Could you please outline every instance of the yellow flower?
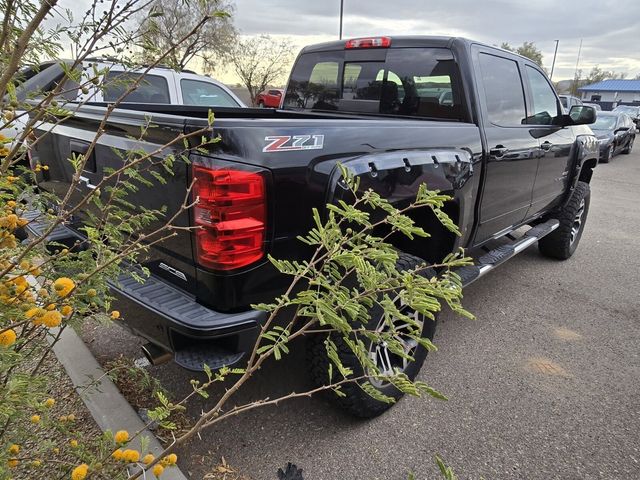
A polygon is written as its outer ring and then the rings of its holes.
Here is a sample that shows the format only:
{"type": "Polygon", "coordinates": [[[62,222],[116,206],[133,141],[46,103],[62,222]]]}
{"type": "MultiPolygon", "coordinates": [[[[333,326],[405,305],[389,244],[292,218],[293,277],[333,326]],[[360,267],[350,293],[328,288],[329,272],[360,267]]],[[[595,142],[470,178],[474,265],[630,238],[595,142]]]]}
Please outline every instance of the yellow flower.
{"type": "Polygon", "coordinates": [[[75,415],[73,414],[69,414],[67,417],[67,421],[71,422],[75,421],[75,415]]]}
{"type": "Polygon", "coordinates": [[[42,321],[45,326],[51,328],[59,326],[62,320],[62,316],[59,311],[49,311],[44,314],[42,318],[42,321]]]}
{"type": "Polygon", "coordinates": [[[60,422],[64,422],[63,423],[67,421],[68,419],[68,417],[66,416],[62,416],[59,418],[60,422]]]}
{"type": "Polygon", "coordinates": [[[41,421],[41,417],[38,415],[36,414],[31,416],[30,421],[35,424],[39,423],[41,421]]]}
{"type": "Polygon", "coordinates": [[[43,288],[38,291],[39,296],[44,297],[42,298],[46,298],[50,295],[49,294],[47,290],[43,288]]]}
{"type": "Polygon", "coordinates": [[[50,170],[49,169],[49,166],[45,165],[41,167],[43,168],[42,169],[46,171],[50,170]]]}
{"type": "Polygon", "coordinates": [[[125,430],[121,430],[116,433],[114,437],[115,442],[119,444],[125,443],[130,440],[129,439],[129,433],[125,430]]]}
{"type": "Polygon", "coordinates": [[[20,268],[24,270],[28,270],[32,267],[31,266],[30,262],[26,260],[22,260],[20,263],[20,268]]]}
{"type": "Polygon", "coordinates": [[[153,473],[156,477],[160,477],[162,474],[164,470],[164,468],[162,465],[158,464],[157,464],[153,467],[152,471],[153,473]]]}
{"type": "Polygon", "coordinates": [[[130,463],[134,463],[139,461],[140,457],[139,451],[131,449],[128,449],[123,451],[123,459],[130,463]]]}
{"type": "Polygon", "coordinates": [[[115,310],[111,312],[111,318],[115,320],[120,318],[120,312],[116,310],[115,310]]]}
{"type": "Polygon", "coordinates": [[[16,444],[12,444],[9,448],[8,450],[10,454],[15,455],[17,455],[20,451],[20,446],[16,444]]]}
{"type": "Polygon", "coordinates": [[[0,334],[0,345],[4,347],[8,347],[14,344],[16,340],[17,336],[14,330],[12,329],[8,329],[1,333],[0,334]]]}
{"type": "Polygon", "coordinates": [[[31,464],[33,467],[37,467],[41,466],[42,462],[40,459],[36,459],[32,461],[31,464]]]}
{"type": "Polygon", "coordinates": [[[19,463],[19,460],[17,459],[10,459],[7,461],[7,465],[11,468],[15,468],[19,463]]]}
{"type": "Polygon", "coordinates": [[[55,399],[51,398],[47,398],[49,399],[45,400],[44,405],[49,408],[53,407],[53,406],[55,403],[55,399]]]}
{"type": "Polygon", "coordinates": [[[61,312],[63,316],[68,316],[72,314],[73,312],[73,308],[69,305],[65,305],[61,308],[61,312]]]}
{"type": "Polygon", "coordinates": [[[118,448],[118,449],[114,451],[111,455],[111,457],[118,461],[123,460],[124,456],[124,453],[122,449],[118,448]]]}
{"type": "Polygon", "coordinates": [[[14,214],[10,214],[0,218],[0,226],[11,230],[15,230],[17,228],[18,224],[18,216],[14,214]]]}
{"type": "Polygon", "coordinates": [[[53,452],[56,454],[59,454],[60,452],[59,448],[58,447],[54,447],[56,448],[53,448],[53,452]]]}
{"type": "Polygon", "coordinates": [[[88,471],[88,465],[86,464],[82,464],[74,468],[74,469],[71,474],[71,479],[74,480],[83,480],[86,478],[88,471]]]}
{"type": "Polygon", "coordinates": [[[162,459],[160,463],[165,467],[175,465],[177,461],[177,455],[173,453],[168,455],[163,458],[162,459]]]}
{"type": "Polygon", "coordinates": [[[71,439],[69,443],[72,448],[77,448],[78,446],[78,441],[74,439],[71,439]]]}
{"type": "Polygon", "coordinates": [[[10,208],[15,208],[16,206],[16,202],[12,200],[11,200],[7,202],[7,206],[10,208]]]}
{"type": "Polygon", "coordinates": [[[97,295],[97,291],[94,289],[92,288],[87,291],[87,296],[90,297],[95,297],[97,295]]]}
{"type": "Polygon", "coordinates": [[[56,305],[54,304],[49,304],[44,308],[48,311],[51,311],[55,309],[56,305]]]}
{"type": "Polygon", "coordinates": [[[60,297],[66,297],[75,287],[74,281],[66,277],[62,277],[57,279],[54,283],[54,288],[57,293],[60,297]]]}
{"type": "Polygon", "coordinates": [[[149,453],[143,457],[142,461],[145,465],[149,465],[151,463],[155,460],[155,457],[151,454],[149,453]]]}

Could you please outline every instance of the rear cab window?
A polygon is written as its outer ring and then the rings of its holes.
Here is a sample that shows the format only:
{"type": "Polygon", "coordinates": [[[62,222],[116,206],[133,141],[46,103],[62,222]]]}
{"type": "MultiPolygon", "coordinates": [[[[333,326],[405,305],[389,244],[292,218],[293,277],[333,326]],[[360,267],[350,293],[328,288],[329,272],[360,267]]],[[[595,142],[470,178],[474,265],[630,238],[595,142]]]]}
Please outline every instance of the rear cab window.
{"type": "Polygon", "coordinates": [[[141,74],[133,72],[111,71],[106,73],[104,80],[104,102],[115,102],[138,82],[137,86],[124,97],[123,102],[140,103],[171,104],[171,102],[167,80],[162,76],[147,74],[140,80],[141,74]]]}
{"type": "Polygon", "coordinates": [[[363,50],[342,50],[305,53],[301,55],[293,69],[283,104],[285,109],[392,115],[459,121],[466,121],[467,117],[459,70],[451,51],[445,48],[425,47],[398,48],[363,50]]]}

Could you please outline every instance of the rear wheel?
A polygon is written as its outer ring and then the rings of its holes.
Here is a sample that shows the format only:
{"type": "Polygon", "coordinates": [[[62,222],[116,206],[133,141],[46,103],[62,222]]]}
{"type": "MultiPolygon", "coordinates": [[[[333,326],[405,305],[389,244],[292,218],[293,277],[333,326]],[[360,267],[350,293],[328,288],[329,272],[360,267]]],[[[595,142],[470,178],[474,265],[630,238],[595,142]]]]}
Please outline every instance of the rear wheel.
{"type": "MultiPolygon", "coordinates": [[[[413,339],[396,337],[404,346],[405,352],[413,357],[414,361],[408,361],[401,356],[395,355],[388,349],[384,342],[378,343],[371,342],[369,346],[369,355],[383,376],[398,370],[407,375],[413,381],[419,372],[427,356],[427,350],[413,339]]],[[[353,415],[362,418],[371,418],[381,414],[390,408],[393,404],[378,401],[366,393],[358,383],[348,383],[342,386],[342,392],[347,396],[341,397],[329,391],[329,400],[353,415]]],[[[324,342],[328,335],[314,335],[309,341],[307,352],[309,373],[313,382],[319,387],[329,384],[328,372],[330,363],[324,342]]],[[[352,369],[355,377],[363,375],[363,369],[359,361],[339,334],[329,334],[330,339],[334,342],[343,365],[352,369]]],[[[436,322],[412,310],[407,305],[397,305],[404,314],[413,316],[414,320],[422,326],[422,336],[431,340],[435,332],[436,322]]],[[[370,383],[385,395],[392,397],[397,400],[404,395],[390,383],[380,379],[371,378],[370,383]]],[[[397,265],[399,270],[408,270],[413,269],[425,263],[422,259],[401,252],[397,265]]],[[[389,326],[382,319],[382,310],[373,312],[367,329],[379,331],[391,330],[389,326]]],[[[400,332],[409,325],[394,324],[396,332],[400,332]]],[[[431,276],[436,273],[430,270],[425,276],[431,276]]]]}
{"type": "Polygon", "coordinates": [[[582,235],[588,214],[590,202],[590,185],[584,182],[579,181],[569,201],[562,210],[558,211],[555,218],[559,220],[560,224],[558,228],[550,234],[539,240],[539,250],[543,255],[561,260],[565,260],[571,257],[577,248],[582,235]]]}

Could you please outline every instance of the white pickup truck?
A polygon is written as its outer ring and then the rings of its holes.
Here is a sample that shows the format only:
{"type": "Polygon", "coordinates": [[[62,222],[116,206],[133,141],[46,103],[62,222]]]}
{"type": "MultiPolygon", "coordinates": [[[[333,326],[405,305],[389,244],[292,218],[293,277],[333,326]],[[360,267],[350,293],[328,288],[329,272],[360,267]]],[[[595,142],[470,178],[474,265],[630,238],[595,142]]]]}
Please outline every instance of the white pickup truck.
{"type": "MultiPolygon", "coordinates": [[[[85,60],[75,68],[82,69],[79,84],[66,77],[64,64],[71,66],[73,61],[47,62],[34,67],[30,67],[22,71],[24,81],[16,89],[18,100],[22,102],[50,91],[62,81],[66,82],[58,102],[116,102],[144,72],[144,78],[137,87],[124,98],[123,103],[177,105],[216,107],[247,107],[226,85],[207,76],[199,75],[189,70],[177,71],[161,65],[150,69],[144,68],[132,69],[112,61],[100,59],[85,60]],[[90,82],[97,77],[98,81],[90,82]]],[[[18,137],[24,128],[25,117],[24,112],[17,110],[14,115],[16,119],[6,126],[6,120],[0,123],[0,140],[7,141],[18,137]]],[[[10,147],[10,142],[5,146],[10,147]]]]}

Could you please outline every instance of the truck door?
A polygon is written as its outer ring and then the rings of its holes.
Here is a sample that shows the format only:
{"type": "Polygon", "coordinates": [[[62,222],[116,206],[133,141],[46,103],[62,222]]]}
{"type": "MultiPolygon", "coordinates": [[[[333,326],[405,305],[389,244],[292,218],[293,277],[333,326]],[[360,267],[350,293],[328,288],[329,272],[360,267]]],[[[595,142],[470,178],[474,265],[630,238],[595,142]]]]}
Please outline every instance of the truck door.
{"type": "Polygon", "coordinates": [[[532,217],[537,213],[552,207],[554,202],[560,199],[563,192],[567,190],[571,170],[572,150],[575,144],[575,134],[572,127],[562,127],[557,125],[563,112],[556,94],[545,75],[536,68],[530,65],[524,65],[526,83],[528,87],[528,114],[527,123],[531,126],[540,146],[537,173],[532,196],[532,207],[527,217],[532,217]]]}
{"type": "Polygon", "coordinates": [[[507,231],[524,220],[531,204],[531,198],[537,170],[539,143],[526,118],[525,92],[522,77],[522,64],[515,57],[501,56],[500,51],[489,48],[475,47],[474,61],[478,88],[478,100],[480,104],[486,142],[484,182],[479,212],[479,225],[474,243],[480,243],[507,231]]]}

